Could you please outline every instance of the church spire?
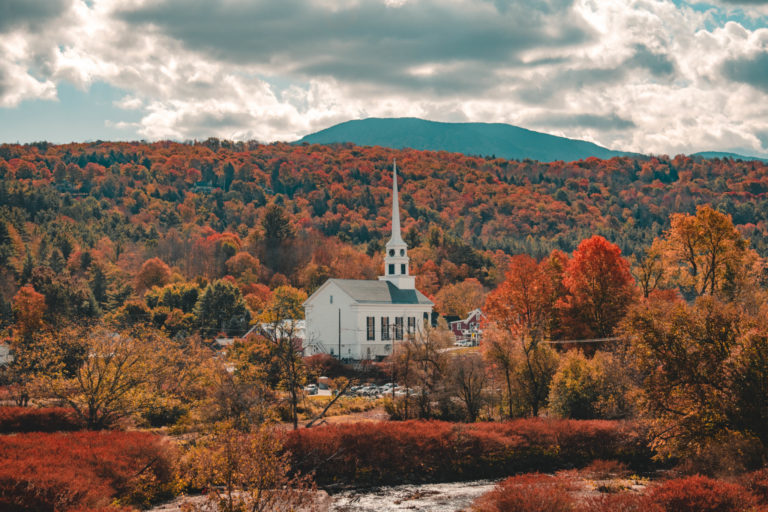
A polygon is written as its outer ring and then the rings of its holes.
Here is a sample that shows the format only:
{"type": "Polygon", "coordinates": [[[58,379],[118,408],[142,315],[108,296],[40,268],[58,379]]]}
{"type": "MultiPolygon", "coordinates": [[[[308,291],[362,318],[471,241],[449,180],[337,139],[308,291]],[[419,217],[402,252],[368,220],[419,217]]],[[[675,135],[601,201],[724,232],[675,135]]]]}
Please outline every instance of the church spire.
{"type": "Polygon", "coordinates": [[[393,169],[393,183],[392,190],[393,194],[392,207],[391,237],[390,242],[392,244],[405,245],[401,235],[400,214],[398,192],[396,159],[395,158],[393,169]]]}
{"type": "Polygon", "coordinates": [[[385,247],[385,275],[378,278],[388,281],[402,290],[415,288],[415,278],[409,275],[409,258],[407,254],[407,245],[402,236],[401,231],[397,176],[396,160],[393,167],[392,204],[392,209],[391,236],[385,247]]]}

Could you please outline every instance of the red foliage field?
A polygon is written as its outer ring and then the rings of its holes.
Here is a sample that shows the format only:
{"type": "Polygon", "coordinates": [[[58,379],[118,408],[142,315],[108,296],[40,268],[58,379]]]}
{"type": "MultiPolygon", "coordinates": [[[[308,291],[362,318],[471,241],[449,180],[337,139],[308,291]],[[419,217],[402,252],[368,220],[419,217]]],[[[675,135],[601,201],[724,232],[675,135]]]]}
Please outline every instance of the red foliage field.
{"type": "MultiPolygon", "coordinates": [[[[755,512],[768,510],[768,502],[762,495],[751,492],[749,488],[736,483],[718,480],[698,475],[664,481],[657,484],[652,484],[642,493],[628,491],[590,496],[585,493],[583,482],[561,475],[524,474],[508,478],[500,483],[492,490],[476,500],[471,509],[475,512],[755,512]]],[[[748,482],[760,477],[759,472],[745,476],[748,482]]]]}
{"type": "Polygon", "coordinates": [[[2,459],[0,466],[0,510],[51,512],[74,510],[99,510],[118,500],[120,504],[141,506],[164,496],[170,489],[173,478],[171,445],[162,437],[147,433],[114,432],[42,433],[0,436],[0,452],[2,459]]]}
{"type": "Polygon", "coordinates": [[[583,466],[596,459],[615,459],[633,466],[641,466],[649,463],[650,455],[642,435],[634,424],[628,422],[522,419],[503,423],[460,424],[435,421],[419,421],[341,424],[291,432],[286,439],[286,449],[292,453],[294,469],[306,473],[315,471],[317,484],[370,485],[403,482],[444,481],[495,477],[533,471],[542,471],[583,466]]]}
{"type": "Polygon", "coordinates": [[[0,407],[0,433],[48,432],[67,431],[74,431],[82,429],[82,425],[73,415],[71,409],[61,408],[0,407]]]}

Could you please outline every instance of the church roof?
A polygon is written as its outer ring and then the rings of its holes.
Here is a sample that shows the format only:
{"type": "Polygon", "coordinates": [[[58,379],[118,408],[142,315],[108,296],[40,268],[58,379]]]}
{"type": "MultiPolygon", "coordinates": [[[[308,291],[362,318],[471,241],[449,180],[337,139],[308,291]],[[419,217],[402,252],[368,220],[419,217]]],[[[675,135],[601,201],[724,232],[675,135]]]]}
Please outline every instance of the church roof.
{"type": "Polygon", "coordinates": [[[335,284],[351,297],[355,301],[359,303],[376,304],[420,304],[431,305],[432,303],[427,297],[417,290],[413,289],[407,290],[400,289],[389,281],[376,280],[329,279],[329,281],[335,284]]]}

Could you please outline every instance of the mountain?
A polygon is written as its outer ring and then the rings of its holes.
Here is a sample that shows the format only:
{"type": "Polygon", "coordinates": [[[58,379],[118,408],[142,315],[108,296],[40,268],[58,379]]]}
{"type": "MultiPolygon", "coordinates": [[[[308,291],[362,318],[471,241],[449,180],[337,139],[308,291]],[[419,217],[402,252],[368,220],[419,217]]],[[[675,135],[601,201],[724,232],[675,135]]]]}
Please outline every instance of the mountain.
{"type": "Polygon", "coordinates": [[[721,159],[728,158],[735,160],[742,160],[746,161],[755,160],[764,162],[768,162],[768,159],[754,156],[746,156],[741,154],[728,152],[708,151],[698,152],[689,156],[700,157],[706,159],[713,159],[717,158],[721,159]]]}
{"type": "Polygon", "coordinates": [[[589,142],[551,135],[501,123],[449,123],[429,121],[416,118],[367,118],[369,119],[347,121],[304,137],[296,143],[324,144],[349,142],[363,146],[382,146],[397,149],[409,148],[423,150],[456,152],[469,155],[492,156],[518,160],[529,159],[547,162],[562,160],[567,162],[593,157],[605,159],[617,156],[638,156],[635,154],[611,150],[589,142]]]}

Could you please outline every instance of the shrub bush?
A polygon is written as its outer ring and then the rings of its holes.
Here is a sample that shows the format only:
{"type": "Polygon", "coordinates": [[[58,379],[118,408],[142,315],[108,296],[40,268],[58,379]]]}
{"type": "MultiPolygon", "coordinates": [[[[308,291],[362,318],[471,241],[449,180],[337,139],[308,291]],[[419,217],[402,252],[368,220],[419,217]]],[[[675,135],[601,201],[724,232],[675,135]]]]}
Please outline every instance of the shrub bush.
{"type": "Polygon", "coordinates": [[[79,430],[84,427],[75,417],[71,410],[67,408],[42,408],[20,407],[0,407],[0,433],[4,434],[9,433],[42,432],[71,431],[79,430]]]}
{"type": "Polygon", "coordinates": [[[168,441],[159,436],[136,432],[80,432],[55,434],[37,433],[0,437],[0,448],[4,461],[0,468],[0,510],[47,512],[104,508],[114,502],[121,504],[144,506],[171,493],[173,485],[173,451],[168,441]]]}
{"type": "Polygon", "coordinates": [[[579,512],[665,512],[660,506],[652,502],[647,496],[631,492],[624,492],[615,494],[603,494],[598,496],[588,497],[584,500],[576,510],[579,512]]]}
{"type": "Polygon", "coordinates": [[[760,470],[745,474],[740,479],[743,486],[749,490],[764,504],[768,504],[768,467],[760,470]]]}
{"type": "Polygon", "coordinates": [[[649,464],[651,454],[647,448],[644,437],[633,423],[613,421],[592,421],[525,419],[501,423],[460,424],[435,421],[375,422],[331,425],[294,431],[287,436],[285,448],[292,453],[292,467],[306,474],[315,471],[317,484],[374,485],[389,483],[431,481],[447,481],[477,478],[490,478],[531,471],[552,471],[556,469],[581,467],[596,459],[614,459],[638,468],[649,464]]]}
{"type": "Polygon", "coordinates": [[[664,512],[745,512],[751,510],[757,500],[749,491],[740,485],[712,479],[698,475],[684,478],[666,481],[650,489],[648,495],[652,502],[660,506],[664,512]]]}
{"type": "Polygon", "coordinates": [[[573,495],[573,483],[558,477],[533,473],[535,474],[524,474],[509,478],[496,485],[494,489],[478,498],[472,505],[472,509],[476,512],[576,512],[576,500],[573,495]]]}

